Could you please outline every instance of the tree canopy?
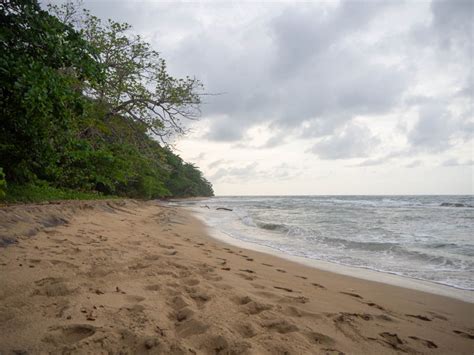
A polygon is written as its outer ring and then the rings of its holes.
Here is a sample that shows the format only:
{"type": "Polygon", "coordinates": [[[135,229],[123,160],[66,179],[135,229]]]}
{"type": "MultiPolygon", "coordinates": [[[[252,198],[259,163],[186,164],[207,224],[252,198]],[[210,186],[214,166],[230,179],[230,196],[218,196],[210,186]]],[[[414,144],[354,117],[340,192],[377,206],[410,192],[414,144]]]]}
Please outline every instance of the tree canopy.
{"type": "Polygon", "coordinates": [[[112,20],[104,21],[93,15],[86,9],[80,9],[71,2],[61,5],[50,5],[49,10],[59,18],[63,18],[66,23],[76,28],[82,35],[98,52],[98,61],[103,67],[106,74],[104,80],[92,83],[86,93],[104,106],[107,116],[120,115],[145,125],[150,132],[164,141],[171,136],[185,133],[182,123],[183,119],[195,119],[199,116],[200,92],[203,86],[197,79],[189,77],[177,79],[168,74],[165,60],[147,43],[138,35],[134,35],[130,33],[131,26],[125,23],[119,23],[112,20]]]}
{"type": "Polygon", "coordinates": [[[61,7],[55,6],[46,11],[33,0],[12,0],[0,3],[0,112],[2,123],[0,127],[0,166],[4,171],[8,184],[47,184],[51,186],[127,196],[149,198],[165,196],[180,196],[213,195],[212,187],[195,165],[186,163],[167,146],[170,138],[185,133],[183,120],[198,118],[202,84],[194,78],[177,79],[168,74],[165,60],[138,36],[130,34],[130,25],[109,21],[105,23],[87,11],[83,12],[79,20],[74,16],[76,10],[69,2],[61,7]]]}

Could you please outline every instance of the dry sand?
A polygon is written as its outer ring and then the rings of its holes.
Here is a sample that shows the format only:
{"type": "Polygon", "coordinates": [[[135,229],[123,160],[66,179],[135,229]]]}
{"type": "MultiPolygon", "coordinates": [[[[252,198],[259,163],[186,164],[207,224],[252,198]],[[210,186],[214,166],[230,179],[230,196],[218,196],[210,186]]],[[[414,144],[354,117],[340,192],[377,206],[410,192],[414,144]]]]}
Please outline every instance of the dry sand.
{"type": "Polygon", "coordinates": [[[109,202],[72,202],[48,205],[0,207],[0,239],[19,242],[0,249],[0,354],[35,353],[196,354],[383,354],[407,353],[474,354],[474,313],[473,304],[449,298],[318,270],[269,255],[238,248],[210,238],[201,222],[182,209],[132,201],[109,202]]]}

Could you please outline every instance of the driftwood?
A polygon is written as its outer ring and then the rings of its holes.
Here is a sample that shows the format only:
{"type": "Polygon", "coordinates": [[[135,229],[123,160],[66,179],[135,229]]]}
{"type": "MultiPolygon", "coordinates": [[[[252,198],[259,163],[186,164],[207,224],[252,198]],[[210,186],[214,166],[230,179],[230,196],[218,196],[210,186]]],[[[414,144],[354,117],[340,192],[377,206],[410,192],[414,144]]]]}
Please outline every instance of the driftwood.
{"type": "Polygon", "coordinates": [[[205,206],[201,206],[201,208],[205,208],[209,209],[211,208],[207,205],[203,205],[205,206]]]}
{"type": "Polygon", "coordinates": [[[227,208],[223,207],[219,207],[215,209],[218,210],[223,210],[228,211],[232,211],[234,210],[227,208]]]}

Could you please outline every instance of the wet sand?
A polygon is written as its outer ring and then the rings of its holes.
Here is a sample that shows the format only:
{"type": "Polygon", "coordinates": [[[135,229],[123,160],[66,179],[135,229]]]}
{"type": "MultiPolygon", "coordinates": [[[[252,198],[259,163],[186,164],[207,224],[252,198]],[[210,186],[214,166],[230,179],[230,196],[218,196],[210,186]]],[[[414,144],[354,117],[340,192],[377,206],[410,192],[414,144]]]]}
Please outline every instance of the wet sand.
{"type": "Polygon", "coordinates": [[[203,224],[183,208],[162,206],[152,202],[112,201],[108,202],[68,202],[50,205],[18,206],[0,208],[0,239],[16,243],[0,249],[0,353],[51,353],[210,354],[388,354],[408,353],[472,354],[474,350],[474,305],[461,300],[323,271],[266,254],[229,245],[210,237],[203,224]]]}

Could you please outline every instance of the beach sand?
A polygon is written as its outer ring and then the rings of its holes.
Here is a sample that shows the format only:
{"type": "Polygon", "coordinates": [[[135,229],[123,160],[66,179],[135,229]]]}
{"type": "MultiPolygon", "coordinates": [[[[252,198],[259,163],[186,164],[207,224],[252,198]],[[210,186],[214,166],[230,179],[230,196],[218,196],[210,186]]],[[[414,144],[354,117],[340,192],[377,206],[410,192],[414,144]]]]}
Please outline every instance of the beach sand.
{"type": "Polygon", "coordinates": [[[161,206],[157,202],[100,201],[0,207],[0,243],[19,242],[0,249],[0,354],[41,352],[64,353],[162,354],[388,354],[409,353],[444,354],[474,354],[474,305],[460,300],[319,270],[273,256],[228,245],[209,236],[204,225],[187,211],[179,207],[161,206]]]}

